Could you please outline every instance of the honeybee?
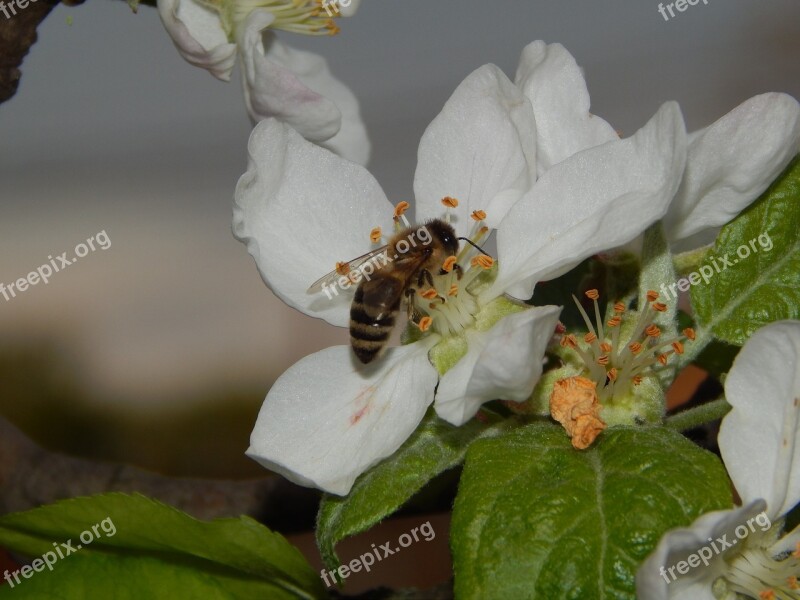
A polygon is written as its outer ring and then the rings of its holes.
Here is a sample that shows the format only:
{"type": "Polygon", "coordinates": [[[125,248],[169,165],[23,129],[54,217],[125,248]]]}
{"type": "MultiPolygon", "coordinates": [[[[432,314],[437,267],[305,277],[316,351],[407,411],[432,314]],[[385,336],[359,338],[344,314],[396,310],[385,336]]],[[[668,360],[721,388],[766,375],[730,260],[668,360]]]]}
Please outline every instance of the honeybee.
{"type": "Polygon", "coordinates": [[[409,319],[414,319],[412,297],[426,281],[433,287],[432,273],[443,274],[441,267],[448,257],[458,255],[459,240],[451,224],[439,219],[433,219],[419,227],[406,227],[395,234],[386,245],[346,263],[342,263],[333,271],[310,286],[307,293],[317,293],[347,275],[350,281],[360,280],[351,304],[349,327],[351,345],[356,356],[362,363],[367,364],[374,360],[384,348],[393,329],[402,299],[406,300],[409,310],[409,319]]]}

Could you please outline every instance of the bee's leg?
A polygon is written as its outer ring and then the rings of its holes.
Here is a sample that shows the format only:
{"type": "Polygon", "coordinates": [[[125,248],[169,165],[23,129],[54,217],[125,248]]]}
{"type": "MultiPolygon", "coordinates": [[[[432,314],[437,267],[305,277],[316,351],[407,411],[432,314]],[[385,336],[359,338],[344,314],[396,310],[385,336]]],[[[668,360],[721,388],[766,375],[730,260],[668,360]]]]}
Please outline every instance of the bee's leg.
{"type": "Polygon", "coordinates": [[[409,321],[416,323],[417,312],[414,307],[413,297],[416,293],[416,289],[409,287],[404,291],[407,308],[407,317],[409,321]]]}
{"type": "Polygon", "coordinates": [[[427,282],[432,289],[434,286],[433,278],[430,272],[426,269],[419,270],[418,279],[418,286],[421,287],[427,282]]]}
{"type": "Polygon", "coordinates": [[[461,279],[463,275],[463,269],[458,263],[454,263],[453,270],[455,270],[457,276],[457,280],[461,279]]]}

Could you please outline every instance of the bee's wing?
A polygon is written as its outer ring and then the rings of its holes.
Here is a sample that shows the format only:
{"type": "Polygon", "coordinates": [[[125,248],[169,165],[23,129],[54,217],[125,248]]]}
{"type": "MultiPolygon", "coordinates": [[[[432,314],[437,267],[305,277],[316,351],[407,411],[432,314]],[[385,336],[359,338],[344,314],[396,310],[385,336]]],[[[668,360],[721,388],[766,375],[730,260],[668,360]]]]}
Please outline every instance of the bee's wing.
{"type": "MultiPolygon", "coordinates": [[[[347,273],[351,273],[362,268],[366,263],[375,258],[385,254],[388,246],[384,245],[356,258],[351,260],[347,264],[347,273]]],[[[308,288],[307,293],[312,294],[320,292],[324,287],[332,285],[344,274],[335,269],[317,280],[308,288]]],[[[389,261],[381,261],[380,267],[389,261]]]]}

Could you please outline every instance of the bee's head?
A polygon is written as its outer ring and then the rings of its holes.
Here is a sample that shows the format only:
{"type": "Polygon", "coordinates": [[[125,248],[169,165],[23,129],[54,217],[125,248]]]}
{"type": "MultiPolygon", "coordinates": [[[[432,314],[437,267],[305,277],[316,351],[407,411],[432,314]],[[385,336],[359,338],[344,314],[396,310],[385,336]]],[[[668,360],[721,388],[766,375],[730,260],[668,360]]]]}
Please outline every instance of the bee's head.
{"type": "Polygon", "coordinates": [[[425,227],[431,236],[442,244],[447,255],[451,256],[458,254],[459,242],[456,233],[452,226],[444,221],[439,219],[434,219],[426,223],[425,227]]]}

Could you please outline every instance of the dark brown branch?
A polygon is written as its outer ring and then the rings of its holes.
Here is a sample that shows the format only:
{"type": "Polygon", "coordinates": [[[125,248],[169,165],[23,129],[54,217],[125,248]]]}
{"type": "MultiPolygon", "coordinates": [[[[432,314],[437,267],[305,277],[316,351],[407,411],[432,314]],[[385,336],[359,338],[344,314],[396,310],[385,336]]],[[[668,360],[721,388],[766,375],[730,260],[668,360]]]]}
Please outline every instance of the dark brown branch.
{"type": "Polygon", "coordinates": [[[47,451],[35,444],[4,418],[0,416],[0,514],[25,510],[66,498],[116,491],[141,493],[176,507],[198,518],[204,519],[245,514],[262,517],[268,516],[277,496],[284,496],[293,490],[285,490],[286,482],[277,477],[251,481],[223,481],[171,478],[152,473],[127,465],[104,463],[75,458],[47,451]]]}
{"type": "Polygon", "coordinates": [[[0,11],[0,103],[10,99],[16,92],[21,75],[20,66],[25,56],[38,37],[36,31],[38,26],[58,3],[56,0],[37,0],[28,4],[23,8],[18,7],[15,0],[14,4],[6,0],[4,11],[0,11]]]}

